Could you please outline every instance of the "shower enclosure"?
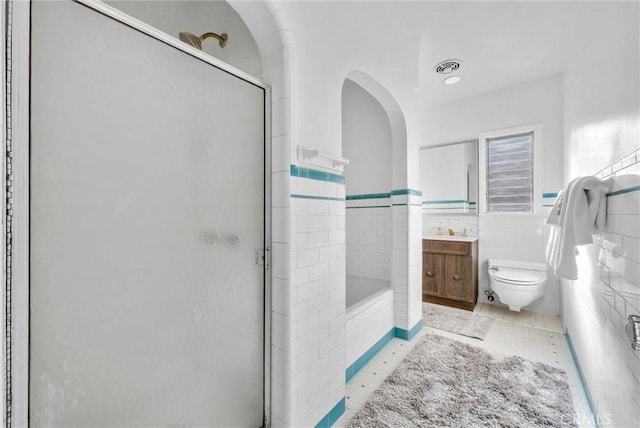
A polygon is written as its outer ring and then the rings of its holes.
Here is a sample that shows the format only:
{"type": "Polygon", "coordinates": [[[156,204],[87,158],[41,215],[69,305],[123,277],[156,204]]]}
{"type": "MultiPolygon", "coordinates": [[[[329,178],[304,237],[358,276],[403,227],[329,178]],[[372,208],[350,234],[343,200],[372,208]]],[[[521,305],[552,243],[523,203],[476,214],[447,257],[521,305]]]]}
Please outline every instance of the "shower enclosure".
{"type": "Polygon", "coordinates": [[[265,223],[265,106],[269,99],[264,85],[220,67],[200,54],[139,30],[134,19],[124,23],[79,3],[69,2],[32,2],[31,70],[29,419],[32,426],[261,426],[265,412],[265,268],[256,257],[268,238],[265,223]]]}

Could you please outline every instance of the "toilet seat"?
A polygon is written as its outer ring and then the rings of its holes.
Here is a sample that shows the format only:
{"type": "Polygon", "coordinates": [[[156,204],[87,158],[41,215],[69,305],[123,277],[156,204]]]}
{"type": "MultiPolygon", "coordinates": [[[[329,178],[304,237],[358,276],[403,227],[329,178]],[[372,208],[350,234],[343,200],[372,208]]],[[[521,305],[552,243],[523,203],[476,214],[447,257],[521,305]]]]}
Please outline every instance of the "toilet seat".
{"type": "Polygon", "coordinates": [[[494,271],[490,271],[490,275],[496,279],[513,285],[526,286],[536,285],[545,279],[545,275],[538,271],[516,270],[502,268],[494,271]]]}

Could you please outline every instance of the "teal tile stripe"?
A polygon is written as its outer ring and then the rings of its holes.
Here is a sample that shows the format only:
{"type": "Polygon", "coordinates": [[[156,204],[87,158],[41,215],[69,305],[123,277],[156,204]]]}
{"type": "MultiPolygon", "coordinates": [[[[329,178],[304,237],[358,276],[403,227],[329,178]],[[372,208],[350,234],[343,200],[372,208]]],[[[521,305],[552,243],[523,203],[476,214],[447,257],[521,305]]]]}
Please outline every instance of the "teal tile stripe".
{"type": "Polygon", "coordinates": [[[471,204],[472,202],[465,200],[429,200],[427,201],[422,201],[423,206],[424,205],[433,204],[440,204],[459,203],[467,203],[471,204]]]}
{"type": "Polygon", "coordinates": [[[361,356],[351,365],[347,368],[346,373],[346,382],[349,382],[354,375],[358,372],[394,337],[395,332],[395,328],[393,328],[387,333],[368,350],[361,356]]]}
{"type": "Polygon", "coordinates": [[[421,196],[422,192],[416,190],[410,189],[397,189],[392,191],[388,193],[377,193],[348,195],[346,195],[347,200],[377,199],[390,198],[391,196],[406,195],[410,195],[421,196]]]}
{"type": "Polygon", "coordinates": [[[409,330],[406,330],[401,328],[395,327],[394,330],[394,336],[405,340],[410,340],[419,332],[422,327],[422,320],[420,320],[414,327],[409,330]]]}
{"type": "Polygon", "coordinates": [[[328,428],[332,427],[335,423],[345,411],[346,406],[345,403],[345,398],[342,398],[328,413],[322,420],[315,425],[315,428],[328,428]]]}
{"type": "Polygon", "coordinates": [[[291,164],[290,167],[290,175],[293,177],[298,177],[311,179],[321,181],[332,182],[341,184],[345,184],[345,180],[342,175],[325,172],[308,168],[301,167],[291,164]]]}
{"type": "Polygon", "coordinates": [[[573,361],[578,373],[581,386],[585,395],[587,402],[591,415],[591,420],[594,424],[596,428],[599,428],[598,420],[595,416],[595,407],[590,393],[587,387],[583,373],[569,333],[568,332],[564,335],[566,339],[573,361]]]}
{"type": "Polygon", "coordinates": [[[607,197],[614,196],[615,196],[640,190],[640,185],[636,185],[638,186],[633,186],[631,187],[618,190],[607,193],[607,197]]]}
{"type": "Polygon", "coordinates": [[[368,206],[353,206],[351,207],[347,206],[346,209],[355,209],[374,208],[388,208],[391,206],[389,205],[372,205],[368,206]]]}
{"type": "Polygon", "coordinates": [[[345,201],[345,199],[343,198],[332,197],[328,197],[312,195],[292,194],[291,193],[291,198],[309,199],[316,200],[340,201],[345,201]]]}
{"type": "Polygon", "coordinates": [[[468,207],[424,207],[423,205],[424,209],[433,210],[450,210],[448,211],[455,210],[461,210],[468,209],[468,207]]]}
{"type": "Polygon", "coordinates": [[[389,193],[374,193],[370,194],[350,195],[345,196],[347,200],[356,200],[375,199],[383,199],[390,198],[391,194],[389,193]]]}
{"type": "MultiPolygon", "coordinates": [[[[630,187],[617,190],[607,193],[607,197],[615,196],[627,193],[638,191],[640,191],[640,185],[635,185],[637,186],[632,186],[630,187]]],[[[558,194],[558,193],[543,193],[543,198],[556,198],[558,194]]]]}
{"type": "Polygon", "coordinates": [[[417,190],[409,189],[396,189],[398,190],[393,190],[390,192],[391,196],[406,195],[422,196],[422,192],[417,190]]]}

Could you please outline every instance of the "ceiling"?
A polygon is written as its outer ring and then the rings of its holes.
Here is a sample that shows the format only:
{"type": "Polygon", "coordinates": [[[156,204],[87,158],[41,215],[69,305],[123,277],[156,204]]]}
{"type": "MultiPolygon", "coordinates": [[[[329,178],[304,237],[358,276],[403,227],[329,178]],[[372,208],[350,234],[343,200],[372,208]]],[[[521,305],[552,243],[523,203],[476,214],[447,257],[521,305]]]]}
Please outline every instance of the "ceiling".
{"type": "Polygon", "coordinates": [[[611,61],[613,74],[617,58],[626,53],[616,49],[621,40],[639,40],[638,23],[640,19],[638,2],[586,1],[450,1],[286,1],[276,3],[283,13],[286,25],[290,30],[297,58],[303,71],[367,64],[370,70],[363,69],[384,84],[394,95],[404,98],[422,94],[422,103],[436,105],[566,72],[573,67],[583,67],[595,61],[611,61]],[[437,62],[455,57],[463,62],[458,74],[462,79],[457,85],[443,85],[443,77],[432,71],[437,62]]]}

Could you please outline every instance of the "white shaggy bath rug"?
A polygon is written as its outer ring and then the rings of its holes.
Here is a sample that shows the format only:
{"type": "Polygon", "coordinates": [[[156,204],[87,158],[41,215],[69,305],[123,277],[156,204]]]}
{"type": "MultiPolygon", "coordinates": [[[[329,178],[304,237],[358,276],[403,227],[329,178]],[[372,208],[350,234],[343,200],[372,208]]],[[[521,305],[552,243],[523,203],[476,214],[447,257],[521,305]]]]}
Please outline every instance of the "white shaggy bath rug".
{"type": "Polygon", "coordinates": [[[532,362],[516,356],[505,356],[489,353],[480,348],[435,335],[428,334],[421,340],[400,365],[371,396],[349,423],[350,428],[365,427],[388,428],[413,427],[506,427],[513,428],[536,427],[564,427],[575,426],[574,411],[565,372],[545,364],[532,362]]]}
{"type": "Polygon", "coordinates": [[[462,309],[452,308],[440,305],[423,302],[423,324],[430,327],[466,336],[483,340],[492,324],[494,319],[481,316],[474,315],[470,312],[462,309]]]}

